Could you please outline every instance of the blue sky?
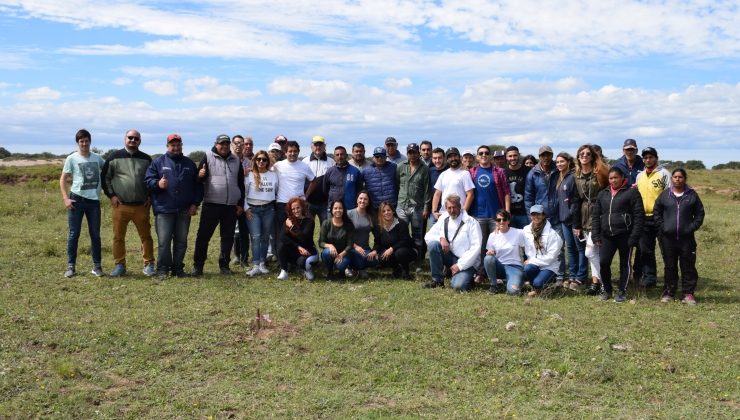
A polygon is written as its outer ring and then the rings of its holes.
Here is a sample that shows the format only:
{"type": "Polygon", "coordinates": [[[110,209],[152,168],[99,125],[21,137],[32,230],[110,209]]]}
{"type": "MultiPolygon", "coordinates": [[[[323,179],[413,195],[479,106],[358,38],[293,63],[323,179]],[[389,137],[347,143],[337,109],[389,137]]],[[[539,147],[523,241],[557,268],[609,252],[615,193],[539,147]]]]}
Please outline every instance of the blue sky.
{"type": "Polygon", "coordinates": [[[93,145],[105,149],[121,146],[125,130],[137,127],[143,134],[142,148],[149,153],[162,153],[167,133],[181,133],[186,152],[208,148],[219,133],[252,135],[258,148],[267,146],[278,133],[307,145],[312,135],[322,134],[331,146],[362,141],[370,148],[392,134],[402,145],[428,137],[435,145],[473,148],[479,144],[516,144],[525,152],[534,152],[543,143],[572,153],[582,143],[598,143],[614,158],[626,137],[637,138],[639,147],[655,146],[663,159],[703,159],[708,165],[740,159],[740,12],[737,2],[727,1],[495,1],[393,1],[389,0],[243,1],[0,1],[0,122],[4,128],[0,143],[10,151],[73,151],[75,131],[83,126],[93,133],[93,145]]]}

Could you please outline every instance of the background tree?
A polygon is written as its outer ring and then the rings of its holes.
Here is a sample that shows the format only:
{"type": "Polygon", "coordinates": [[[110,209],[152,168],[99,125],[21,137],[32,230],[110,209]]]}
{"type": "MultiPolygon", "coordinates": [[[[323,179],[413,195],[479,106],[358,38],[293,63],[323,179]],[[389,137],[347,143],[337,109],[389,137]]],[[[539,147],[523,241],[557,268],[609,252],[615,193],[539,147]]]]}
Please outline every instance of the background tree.
{"type": "Polygon", "coordinates": [[[0,147],[0,159],[3,159],[11,156],[11,152],[4,148],[5,147],[0,147]]]}
{"type": "Polygon", "coordinates": [[[191,160],[197,164],[202,160],[205,155],[205,151],[192,151],[188,156],[191,160]]]}

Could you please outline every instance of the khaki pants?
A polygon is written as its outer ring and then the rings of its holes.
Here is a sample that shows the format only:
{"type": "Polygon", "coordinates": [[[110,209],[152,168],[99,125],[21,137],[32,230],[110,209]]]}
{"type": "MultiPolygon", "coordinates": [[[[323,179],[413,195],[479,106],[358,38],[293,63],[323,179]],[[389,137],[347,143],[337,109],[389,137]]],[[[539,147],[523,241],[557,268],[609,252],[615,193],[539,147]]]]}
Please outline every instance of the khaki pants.
{"type": "Polygon", "coordinates": [[[142,256],[145,264],[154,263],[153,243],[149,213],[149,208],[143,205],[130,205],[120,204],[119,207],[112,207],[113,237],[112,251],[115,264],[126,264],[126,252],[125,241],[127,229],[129,222],[133,222],[141,239],[142,245],[142,256]]]}

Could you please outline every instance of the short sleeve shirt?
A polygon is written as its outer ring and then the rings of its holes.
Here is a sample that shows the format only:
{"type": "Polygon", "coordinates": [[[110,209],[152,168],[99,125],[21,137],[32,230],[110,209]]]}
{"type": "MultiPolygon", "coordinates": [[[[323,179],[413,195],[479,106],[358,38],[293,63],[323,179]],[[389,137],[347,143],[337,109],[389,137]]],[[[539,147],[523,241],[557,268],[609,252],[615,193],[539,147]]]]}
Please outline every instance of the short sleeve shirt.
{"type": "Polygon", "coordinates": [[[434,186],[435,190],[440,190],[442,194],[440,205],[442,213],[446,213],[445,206],[445,201],[448,196],[454,193],[460,197],[462,206],[464,206],[466,194],[467,191],[473,190],[475,186],[469,171],[460,169],[454,170],[450,168],[441,173],[434,186]]]}
{"type": "Polygon", "coordinates": [[[66,158],[63,168],[63,173],[68,173],[72,175],[72,181],[71,192],[82,197],[92,200],[99,200],[101,191],[101,172],[105,161],[99,155],[92,153],[87,157],[82,156],[79,152],[74,152],[66,158]]]}
{"type": "Polygon", "coordinates": [[[520,253],[520,249],[525,246],[525,241],[523,231],[515,228],[511,228],[505,233],[495,231],[489,235],[485,249],[496,251],[496,257],[503,265],[509,265],[522,266],[522,261],[520,253]]]}
{"type": "Polygon", "coordinates": [[[369,239],[372,226],[368,215],[362,217],[355,208],[347,212],[347,216],[353,224],[355,229],[354,234],[355,232],[354,242],[364,248],[369,248],[369,239]]]}
{"type": "Polygon", "coordinates": [[[287,203],[292,197],[305,197],[304,186],[306,181],[311,181],[316,177],[307,164],[299,160],[292,162],[286,160],[277,162],[273,167],[275,172],[278,176],[279,182],[276,201],[280,203],[287,203]]]}

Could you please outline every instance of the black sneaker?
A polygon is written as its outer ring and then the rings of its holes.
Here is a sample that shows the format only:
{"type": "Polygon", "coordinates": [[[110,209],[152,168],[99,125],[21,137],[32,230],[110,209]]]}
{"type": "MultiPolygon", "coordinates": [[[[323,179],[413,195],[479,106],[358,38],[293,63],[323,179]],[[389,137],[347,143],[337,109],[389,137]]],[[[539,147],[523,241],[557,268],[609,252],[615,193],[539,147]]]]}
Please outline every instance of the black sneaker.
{"type": "Polygon", "coordinates": [[[591,283],[591,284],[586,290],[586,294],[591,296],[595,296],[599,294],[601,292],[601,288],[600,284],[596,283],[591,283]]]}
{"type": "Polygon", "coordinates": [[[489,288],[488,291],[489,294],[497,294],[499,293],[499,289],[498,284],[494,282],[489,288]]]}
{"type": "Polygon", "coordinates": [[[601,301],[606,301],[610,300],[612,296],[611,293],[605,292],[607,291],[601,291],[598,298],[601,301]]]}
{"type": "Polygon", "coordinates": [[[443,288],[444,286],[444,281],[432,280],[423,285],[422,287],[427,289],[436,288],[438,287],[443,288]]]}
{"type": "Polygon", "coordinates": [[[179,278],[187,278],[191,275],[183,270],[179,270],[172,273],[173,276],[179,278]]]}
{"type": "Polygon", "coordinates": [[[400,278],[402,275],[402,270],[401,266],[397,266],[393,268],[392,274],[394,278],[400,278]]]}
{"type": "Polygon", "coordinates": [[[225,275],[232,275],[234,274],[232,270],[228,267],[221,267],[220,270],[220,274],[225,275]]]}
{"type": "Polygon", "coordinates": [[[622,291],[619,291],[614,299],[614,302],[617,303],[624,303],[626,300],[626,292],[622,291]]]}
{"type": "Polygon", "coordinates": [[[201,268],[195,267],[190,274],[191,277],[202,277],[203,275],[203,269],[201,268]]]}

